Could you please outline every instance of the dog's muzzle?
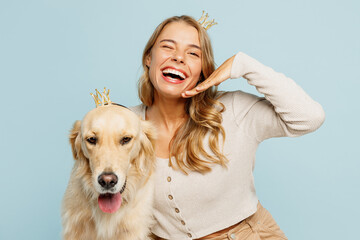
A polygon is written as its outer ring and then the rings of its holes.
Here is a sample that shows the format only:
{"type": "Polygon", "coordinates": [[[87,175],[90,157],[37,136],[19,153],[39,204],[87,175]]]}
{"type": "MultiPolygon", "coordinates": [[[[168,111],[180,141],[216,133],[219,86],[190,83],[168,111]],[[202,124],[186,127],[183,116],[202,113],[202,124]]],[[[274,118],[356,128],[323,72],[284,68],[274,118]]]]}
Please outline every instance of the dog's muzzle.
{"type": "MultiPolygon", "coordinates": [[[[106,190],[110,190],[115,187],[118,182],[118,178],[115,174],[111,172],[112,173],[103,172],[98,178],[98,182],[100,186],[106,190]]],[[[126,188],[127,178],[126,178],[124,183],[120,191],[120,194],[122,194],[126,188]]]]}
{"type": "Polygon", "coordinates": [[[99,195],[98,198],[98,203],[99,207],[103,212],[108,213],[113,213],[117,211],[120,207],[122,204],[122,196],[121,196],[125,189],[126,188],[127,178],[126,178],[124,183],[120,191],[117,191],[116,184],[118,183],[118,179],[116,175],[113,173],[102,173],[98,178],[98,182],[101,186],[103,189],[108,190],[104,193],[99,195]]]}
{"type": "Polygon", "coordinates": [[[121,195],[124,191],[126,187],[127,179],[128,178],[126,178],[123,186],[120,191],[120,193],[121,195]]]}

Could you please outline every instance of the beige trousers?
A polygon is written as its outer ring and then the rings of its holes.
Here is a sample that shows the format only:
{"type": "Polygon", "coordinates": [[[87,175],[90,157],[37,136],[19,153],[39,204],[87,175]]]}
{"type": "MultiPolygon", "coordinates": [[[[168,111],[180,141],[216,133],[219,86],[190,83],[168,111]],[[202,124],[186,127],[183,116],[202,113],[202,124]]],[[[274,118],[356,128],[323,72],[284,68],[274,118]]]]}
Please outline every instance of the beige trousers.
{"type": "Polygon", "coordinates": [[[236,226],[227,232],[217,237],[211,238],[208,240],[270,240],[287,240],[287,238],[281,230],[269,212],[259,203],[258,204],[256,213],[242,221],[236,226]]]}
{"type": "MultiPolygon", "coordinates": [[[[204,238],[207,240],[287,240],[287,238],[281,230],[269,212],[259,203],[258,204],[256,213],[245,219],[236,225],[227,232],[215,237],[209,238],[204,238]]],[[[161,238],[155,237],[156,240],[161,240],[161,238]]]]}

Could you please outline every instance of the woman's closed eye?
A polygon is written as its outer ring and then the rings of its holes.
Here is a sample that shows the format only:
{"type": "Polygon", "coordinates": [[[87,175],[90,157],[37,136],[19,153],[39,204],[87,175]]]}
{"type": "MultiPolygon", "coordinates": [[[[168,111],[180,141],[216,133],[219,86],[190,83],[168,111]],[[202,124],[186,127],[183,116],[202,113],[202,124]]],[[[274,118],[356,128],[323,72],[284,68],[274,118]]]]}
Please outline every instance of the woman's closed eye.
{"type": "Polygon", "coordinates": [[[173,47],[168,45],[165,45],[161,46],[162,48],[173,49],[173,47]]]}
{"type": "Polygon", "coordinates": [[[194,56],[199,57],[199,54],[194,52],[190,52],[189,54],[194,56]]]}

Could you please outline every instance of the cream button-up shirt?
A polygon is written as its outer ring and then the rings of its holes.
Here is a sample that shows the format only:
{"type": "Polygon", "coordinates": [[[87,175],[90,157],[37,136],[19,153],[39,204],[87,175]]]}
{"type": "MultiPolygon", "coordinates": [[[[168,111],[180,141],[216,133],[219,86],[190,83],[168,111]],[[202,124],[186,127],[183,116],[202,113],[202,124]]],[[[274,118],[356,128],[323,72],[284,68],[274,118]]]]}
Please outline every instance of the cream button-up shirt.
{"type": "MultiPolygon", "coordinates": [[[[153,233],[165,239],[178,240],[199,238],[226,228],[239,222],[256,212],[258,200],[255,191],[253,173],[256,151],[259,143],[266,139],[274,137],[294,137],[309,133],[320,127],[324,120],[325,115],[321,105],[308,96],[293,80],[280,73],[276,72],[243,53],[239,52],[234,59],[231,72],[231,78],[238,78],[243,77],[265,97],[260,97],[240,91],[225,92],[219,100],[223,103],[226,109],[222,114],[223,122],[222,122],[226,135],[225,143],[223,151],[229,161],[227,168],[214,164],[210,173],[204,174],[193,172],[186,175],[169,167],[168,159],[157,159],[157,165],[155,173],[155,198],[154,215],[156,223],[152,228],[153,233]]],[[[144,118],[146,109],[144,105],[139,105],[131,109],[144,118]]],[[[204,140],[204,146],[209,145],[207,136],[204,140]]]]}

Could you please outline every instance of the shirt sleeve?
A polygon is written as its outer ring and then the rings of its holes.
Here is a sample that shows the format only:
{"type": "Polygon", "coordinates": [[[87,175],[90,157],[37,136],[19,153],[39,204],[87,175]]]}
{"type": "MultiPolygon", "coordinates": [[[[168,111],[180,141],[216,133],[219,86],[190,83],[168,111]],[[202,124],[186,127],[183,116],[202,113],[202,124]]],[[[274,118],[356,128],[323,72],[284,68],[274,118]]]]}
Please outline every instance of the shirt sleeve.
{"type": "Polygon", "coordinates": [[[272,68],[265,66],[253,58],[241,52],[235,56],[232,66],[231,73],[231,78],[245,78],[249,84],[255,86],[258,92],[264,95],[264,97],[257,97],[248,93],[244,99],[244,94],[233,94],[233,109],[238,125],[242,120],[250,134],[254,135],[259,142],[272,137],[281,137],[285,136],[292,137],[300,136],[314,131],[320,127],[324,121],[325,117],[324,111],[321,105],[315,101],[299,86],[294,81],[283,74],[275,72],[272,68]],[[247,108],[246,113],[236,107],[241,105],[244,100],[252,104],[247,108]],[[242,111],[241,115],[236,111],[242,111]]]}

